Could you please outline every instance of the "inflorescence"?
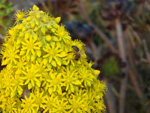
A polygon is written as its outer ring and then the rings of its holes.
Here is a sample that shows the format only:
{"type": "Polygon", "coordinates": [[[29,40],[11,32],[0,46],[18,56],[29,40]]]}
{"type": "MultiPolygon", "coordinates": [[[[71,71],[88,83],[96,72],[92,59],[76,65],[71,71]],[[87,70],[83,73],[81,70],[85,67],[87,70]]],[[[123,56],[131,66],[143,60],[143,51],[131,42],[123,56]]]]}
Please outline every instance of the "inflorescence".
{"type": "Polygon", "coordinates": [[[91,67],[94,63],[88,63],[86,57],[84,44],[78,40],[73,41],[69,35],[69,33],[65,30],[64,25],[59,25],[61,18],[59,17],[55,18],[50,16],[44,12],[40,11],[38,7],[34,5],[30,11],[19,11],[15,16],[16,21],[14,26],[8,31],[8,35],[5,39],[1,52],[2,56],[2,65],[7,65],[0,73],[0,112],[11,113],[41,113],[41,112],[45,113],[49,112],[50,113],[101,113],[105,108],[103,101],[103,95],[105,91],[105,84],[97,79],[97,77],[101,71],[92,69],[91,67]],[[76,50],[72,47],[75,47],[79,50],[76,50]]]}

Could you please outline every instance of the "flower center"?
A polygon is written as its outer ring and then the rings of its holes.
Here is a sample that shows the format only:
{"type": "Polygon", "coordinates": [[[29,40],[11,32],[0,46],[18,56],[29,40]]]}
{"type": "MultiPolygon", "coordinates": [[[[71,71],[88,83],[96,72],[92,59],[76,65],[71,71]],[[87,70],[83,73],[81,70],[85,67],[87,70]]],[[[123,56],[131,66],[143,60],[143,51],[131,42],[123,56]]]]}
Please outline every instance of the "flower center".
{"type": "Polygon", "coordinates": [[[33,50],[34,44],[32,42],[29,42],[27,46],[29,47],[27,48],[31,50],[32,48],[33,50]]]}
{"type": "Polygon", "coordinates": [[[77,109],[79,105],[75,102],[74,102],[72,106],[75,111],[77,109]]]}
{"type": "Polygon", "coordinates": [[[52,56],[55,56],[56,52],[55,50],[52,50],[48,53],[52,56]]]}

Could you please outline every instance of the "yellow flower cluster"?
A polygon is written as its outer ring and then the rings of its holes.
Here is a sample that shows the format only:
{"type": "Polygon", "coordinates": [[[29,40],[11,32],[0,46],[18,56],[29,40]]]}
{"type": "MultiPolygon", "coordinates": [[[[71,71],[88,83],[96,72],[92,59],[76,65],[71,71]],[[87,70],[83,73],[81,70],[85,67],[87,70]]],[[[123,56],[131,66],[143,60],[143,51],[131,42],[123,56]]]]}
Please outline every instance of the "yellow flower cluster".
{"type": "Polygon", "coordinates": [[[103,96],[106,85],[98,80],[97,81],[97,77],[101,71],[91,69],[92,63],[88,63],[86,59],[86,55],[84,49],[84,44],[78,40],[72,40],[68,33],[65,29],[63,25],[59,25],[60,17],[55,18],[50,16],[42,11],[40,11],[38,7],[34,5],[32,9],[28,12],[20,11],[15,15],[16,21],[15,25],[10,29],[3,45],[1,53],[3,56],[2,61],[2,65],[7,65],[0,73],[0,112],[11,113],[48,113],[46,112],[53,113],[101,113],[105,108],[103,101],[103,96]]]}

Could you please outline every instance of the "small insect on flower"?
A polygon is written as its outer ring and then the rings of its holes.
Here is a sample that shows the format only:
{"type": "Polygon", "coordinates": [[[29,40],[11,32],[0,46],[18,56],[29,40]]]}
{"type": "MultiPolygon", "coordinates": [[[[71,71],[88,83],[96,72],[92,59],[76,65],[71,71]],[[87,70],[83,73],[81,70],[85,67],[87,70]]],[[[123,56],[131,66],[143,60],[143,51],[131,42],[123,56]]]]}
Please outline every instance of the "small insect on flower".
{"type": "Polygon", "coordinates": [[[80,50],[77,46],[72,46],[73,50],[74,48],[75,54],[75,59],[77,62],[80,58],[81,57],[80,50]]]}

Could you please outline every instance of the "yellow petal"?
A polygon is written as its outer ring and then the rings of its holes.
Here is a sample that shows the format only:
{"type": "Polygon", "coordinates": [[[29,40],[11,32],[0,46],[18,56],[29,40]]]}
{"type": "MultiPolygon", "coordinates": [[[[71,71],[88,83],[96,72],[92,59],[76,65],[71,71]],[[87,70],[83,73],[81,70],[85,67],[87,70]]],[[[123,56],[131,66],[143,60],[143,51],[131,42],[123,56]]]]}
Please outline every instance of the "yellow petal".
{"type": "Polygon", "coordinates": [[[35,41],[36,40],[37,40],[38,37],[37,34],[34,34],[33,36],[35,41]]]}
{"type": "Polygon", "coordinates": [[[61,87],[59,87],[58,89],[57,87],[57,91],[61,96],[62,92],[61,87]]]}
{"type": "Polygon", "coordinates": [[[7,59],[3,60],[2,61],[2,66],[7,64],[9,60],[7,59]]]}
{"type": "Polygon", "coordinates": [[[27,33],[25,35],[25,39],[28,39],[30,35],[31,34],[27,33]]]}
{"type": "Polygon", "coordinates": [[[54,57],[55,60],[58,65],[61,66],[61,61],[56,57],[54,57]]]}
{"type": "Polygon", "coordinates": [[[19,95],[21,95],[23,91],[22,89],[19,89],[18,92],[19,95]]]}
{"type": "Polygon", "coordinates": [[[22,70],[21,69],[17,69],[16,74],[21,74],[22,72],[22,70]]]}
{"type": "Polygon", "coordinates": [[[61,19],[61,17],[57,17],[55,20],[56,23],[59,23],[61,19]]]}
{"type": "Polygon", "coordinates": [[[62,52],[56,56],[63,57],[67,56],[66,52],[62,52]]]}
{"type": "Polygon", "coordinates": [[[91,82],[90,81],[86,81],[88,86],[91,86],[91,82]]]}
{"type": "Polygon", "coordinates": [[[75,85],[81,85],[81,82],[78,80],[77,80],[73,82],[75,85]]]}
{"type": "Polygon", "coordinates": [[[53,40],[55,41],[59,41],[59,39],[55,36],[53,36],[53,40]]]}
{"type": "Polygon", "coordinates": [[[13,89],[11,92],[11,98],[15,96],[15,92],[17,92],[13,89]]]}
{"type": "Polygon", "coordinates": [[[36,57],[37,56],[31,55],[31,60],[32,62],[35,61],[36,57]]]}
{"type": "Polygon", "coordinates": [[[28,86],[29,91],[32,87],[32,84],[30,82],[28,85],[28,86]]]}
{"type": "Polygon", "coordinates": [[[22,51],[21,50],[20,55],[24,55],[26,52],[27,51],[22,51]]]}
{"type": "Polygon", "coordinates": [[[41,57],[41,51],[39,50],[37,50],[36,53],[38,57],[41,57]]]}
{"type": "Polygon", "coordinates": [[[51,87],[48,89],[49,94],[52,94],[53,91],[51,87]]]}
{"type": "Polygon", "coordinates": [[[56,63],[53,59],[51,63],[54,67],[56,67],[56,63]]]}
{"type": "Polygon", "coordinates": [[[40,81],[36,81],[36,84],[39,88],[41,84],[41,82],[40,81]]]}
{"type": "Polygon", "coordinates": [[[51,45],[51,46],[54,50],[55,46],[55,42],[54,41],[51,45]]]}
{"type": "Polygon", "coordinates": [[[46,59],[43,59],[43,63],[45,66],[48,62],[48,59],[44,58],[46,59]]]}
{"type": "Polygon", "coordinates": [[[98,76],[100,73],[100,71],[98,70],[93,70],[94,75],[98,76]]]}
{"type": "Polygon", "coordinates": [[[28,62],[29,61],[30,61],[31,56],[29,55],[26,56],[28,62]]]}
{"type": "Polygon", "coordinates": [[[72,92],[74,92],[74,88],[72,84],[70,85],[71,91],[72,92]]]}
{"type": "Polygon", "coordinates": [[[52,60],[52,57],[50,55],[49,62],[50,64],[52,60]]]}
{"type": "Polygon", "coordinates": [[[35,5],[33,5],[33,11],[38,11],[40,9],[35,5]]]}

